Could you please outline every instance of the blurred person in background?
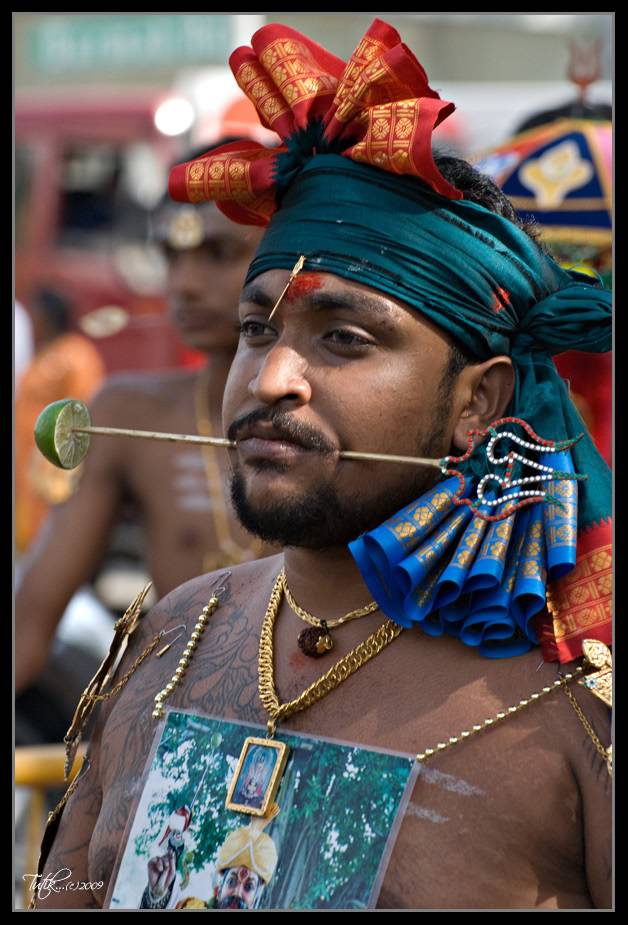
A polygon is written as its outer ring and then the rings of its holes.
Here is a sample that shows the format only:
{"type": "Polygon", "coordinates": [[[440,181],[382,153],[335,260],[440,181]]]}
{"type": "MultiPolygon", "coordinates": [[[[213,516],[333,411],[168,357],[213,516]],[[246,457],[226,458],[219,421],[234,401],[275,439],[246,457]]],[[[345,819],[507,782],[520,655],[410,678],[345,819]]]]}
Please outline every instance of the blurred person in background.
{"type": "Polygon", "coordinates": [[[49,403],[68,396],[89,401],[103,381],[105,369],[100,353],[87,337],[72,329],[72,305],[62,294],[51,289],[41,289],[35,293],[30,306],[34,354],[33,359],[23,372],[16,387],[15,420],[15,514],[16,546],[18,554],[24,553],[38,534],[50,506],[64,501],[71,492],[78,474],[61,471],[44,459],[35,446],[33,436],[34,425],[43,407],[49,403]]]}
{"type": "MultiPolygon", "coordinates": [[[[238,523],[227,502],[227,456],[214,448],[108,438],[98,438],[83,465],[79,486],[69,501],[57,507],[27,559],[16,595],[16,689],[19,694],[41,673],[60,618],[74,593],[93,578],[106,553],[109,540],[121,511],[131,509],[144,526],[145,564],[159,598],[197,574],[261,556],[263,549],[238,523]]],[[[165,198],[155,210],[152,226],[153,239],[160,244],[167,262],[167,297],[172,324],[185,346],[204,353],[208,361],[201,368],[142,373],[119,373],[108,379],[89,407],[93,425],[180,433],[221,434],[221,406],[225,380],[238,343],[237,304],[244,275],[262,234],[259,230],[232,224],[211,202],[198,206],[176,204],[165,198]]],[[[37,405],[37,414],[50,399],[41,398],[37,405]]],[[[57,397],[72,396],[69,388],[57,397]]]]}

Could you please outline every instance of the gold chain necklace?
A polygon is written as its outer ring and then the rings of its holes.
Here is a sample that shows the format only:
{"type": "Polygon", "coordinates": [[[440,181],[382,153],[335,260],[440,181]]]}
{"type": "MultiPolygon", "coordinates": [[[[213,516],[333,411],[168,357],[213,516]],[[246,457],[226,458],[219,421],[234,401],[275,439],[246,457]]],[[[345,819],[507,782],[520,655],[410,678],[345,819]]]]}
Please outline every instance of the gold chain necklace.
{"type": "Polygon", "coordinates": [[[270,718],[267,724],[269,735],[273,736],[278,722],[295,713],[305,709],[317,702],[337,687],[352,674],[377,655],[403,631],[402,627],[389,619],[376,631],[342,658],[323,675],[294,700],[280,704],[275,687],[274,678],[274,650],[273,639],[274,627],[284,593],[285,579],[283,570],[279,574],[274,585],[264,619],[260,639],[258,665],[260,699],[270,718]]]}
{"type": "Polygon", "coordinates": [[[287,763],[289,748],[286,743],[274,740],[277,724],[284,719],[313,705],[341,684],[352,674],[377,655],[404,630],[389,619],[375,632],[346,655],[294,700],[281,704],[276,691],[274,679],[274,656],[273,633],[276,620],[284,594],[285,577],[282,569],[275,581],[267,607],[260,636],[258,663],[258,682],[260,699],[269,717],[266,738],[249,737],[245,739],[237,766],[229,786],[226,803],[228,809],[254,815],[263,816],[272,811],[274,799],[287,763]],[[262,796],[250,799],[241,783],[246,768],[251,768],[256,762],[272,769],[265,782],[262,796]]]}
{"type": "Polygon", "coordinates": [[[329,630],[350,621],[372,613],[379,609],[379,605],[375,602],[371,602],[367,605],[353,610],[338,618],[331,620],[323,620],[316,617],[298,605],[289,588],[284,568],[279,577],[283,583],[283,591],[290,607],[298,617],[309,624],[311,628],[303,630],[298,637],[298,645],[305,654],[311,657],[318,657],[333,648],[333,641],[329,630]]]}
{"type": "MultiPolygon", "coordinates": [[[[218,550],[203,556],[203,571],[213,571],[220,568],[259,558],[261,554],[261,544],[256,540],[247,547],[240,546],[233,538],[228,515],[224,500],[222,476],[214,448],[204,444],[201,449],[211,508],[211,513],[218,550]]],[[[212,427],[209,409],[209,370],[206,368],[197,375],[194,394],[196,426],[198,434],[202,436],[212,436],[212,427]]]]}
{"type": "MultiPolygon", "coordinates": [[[[336,688],[348,677],[376,655],[402,632],[402,627],[389,620],[365,641],[356,647],[298,697],[284,704],[279,703],[274,681],[274,664],[273,631],[285,588],[285,576],[282,570],[276,579],[267,608],[260,637],[258,667],[260,699],[270,718],[267,725],[269,739],[250,739],[245,743],[230,794],[246,757],[248,747],[265,747],[274,735],[278,723],[287,717],[312,705],[336,688]]],[[[612,776],[612,747],[605,749],[567,688],[571,682],[581,677],[593,665],[585,658],[585,663],[514,705],[501,711],[444,742],[426,748],[415,756],[418,762],[423,763],[432,756],[459,744],[469,738],[498,724],[519,713],[558,689],[562,689],[568,697],[601,755],[606,760],[608,771],[612,776]]],[[[282,743],[274,743],[280,750],[274,774],[269,786],[267,807],[275,796],[287,759],[287,746],[282,743]]],[[[228,801],[227,806],[247,812],[251,810],[228,801]]]]}

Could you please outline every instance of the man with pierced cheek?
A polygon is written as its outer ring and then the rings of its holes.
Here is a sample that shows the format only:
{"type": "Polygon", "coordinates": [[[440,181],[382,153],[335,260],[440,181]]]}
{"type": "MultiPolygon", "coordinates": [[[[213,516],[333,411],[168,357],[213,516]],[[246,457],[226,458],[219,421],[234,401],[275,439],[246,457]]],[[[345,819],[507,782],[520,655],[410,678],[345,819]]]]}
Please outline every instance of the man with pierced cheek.
{"type": "MultiPolygon", "coordinates": [[[[157,732],[152,723],[166,706],[256,725],[269,733],[294,733],[416,756],[420,772],[399,826],[377,899],[379,909],[604,909],[612,905],[610,720],[601,681],[610,674],[610,476],[556,371],[552,356],[567,349],[604,353],[611,347],[611,295],[589,277],[560,269],[491,181],[457,158],[431,154],[432,131],[454,108],[430,88],[421,65],[390,26],[376,19],[347,64],[288,27],[268,24],[230,58],[237,80],[283,143],[275,150],[244,142],[217,149],[171,172],[170,194],[186,202],[212,197],[229,219],[267,228],[245,279],[239,302],[240,340],[223,395],[223,428],[231,440],[232,496],[239,518],[249,532],[283,547],[281,554],[201,577],[175,590],[140,623],[119,672],[127,669],[159,631],[184,623],[191,629],[218,585],[226,586],[224,598],[191,642],[179,673],[175,656],[145,660],[114,702],[101,711],[90,770],[67,804],[50,857],[51,865],[87,864],[84,845],[90,843],[90,880],[107,880],[136,802],[137,780],[157,732]],[[350,458],[350,452],[384,455],[384,460],[350,458]],[[413,457],[413,465],[391,461],[390,456],[413,457]]],[[[322,814],[343,813],[332,797],[315,808],[322,814]]]]}

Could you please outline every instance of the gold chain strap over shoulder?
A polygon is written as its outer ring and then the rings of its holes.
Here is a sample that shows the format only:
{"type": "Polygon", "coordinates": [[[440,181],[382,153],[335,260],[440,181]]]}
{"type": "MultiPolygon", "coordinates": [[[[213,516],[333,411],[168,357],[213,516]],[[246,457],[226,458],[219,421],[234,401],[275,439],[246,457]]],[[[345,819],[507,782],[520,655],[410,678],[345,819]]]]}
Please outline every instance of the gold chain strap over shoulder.
{"type": "Polygon", "coordinates": [[[603,757],[607,764],[608,773],[612,776],[612,745],[607,749],[605,748],[584,714],[572,691],[565,687],[564,691],[585,730],[591,739],[598,753],[603,757]]]}

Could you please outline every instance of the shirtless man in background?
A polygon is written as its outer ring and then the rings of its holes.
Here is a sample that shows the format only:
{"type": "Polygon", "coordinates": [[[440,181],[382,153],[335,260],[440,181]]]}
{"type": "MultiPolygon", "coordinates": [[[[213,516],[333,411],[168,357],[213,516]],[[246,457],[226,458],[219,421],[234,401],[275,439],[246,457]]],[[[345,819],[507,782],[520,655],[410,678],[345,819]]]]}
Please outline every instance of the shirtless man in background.
{"type": "MultiPolygon", "coordinates": [[[[103,558],[123,505],[130,501],[144,525],[146,566],[158,598],[188,579],[210,569],[257,557],[263,547],[240,527],[228,503],[228,461],[224,452],[206,448],[105,437],[96,439],[95,451],[87,456],[75,495],[52,511],[37,540],[24,557],[16,599],[16,689],[19,694],[41,674],[57,626],[72,595],[92,578],[103,558]]],[[[207,354],[207,365],[199,370],[179,370],[154,373],[122,373],[111,377],[89,405],[93,425],[193,434],[221,432],[221,404],[226,376],[238,342],[237,307],[242,280],[260,237],[260,231],[229,222],[211,203],[183,207],[168,200],[155,212],[154,237],[164,250],[168,265],[167,296],[171,321],[184,345],[207,354]]]]}

